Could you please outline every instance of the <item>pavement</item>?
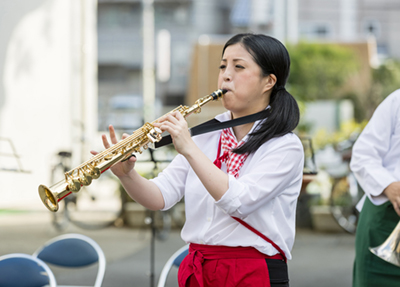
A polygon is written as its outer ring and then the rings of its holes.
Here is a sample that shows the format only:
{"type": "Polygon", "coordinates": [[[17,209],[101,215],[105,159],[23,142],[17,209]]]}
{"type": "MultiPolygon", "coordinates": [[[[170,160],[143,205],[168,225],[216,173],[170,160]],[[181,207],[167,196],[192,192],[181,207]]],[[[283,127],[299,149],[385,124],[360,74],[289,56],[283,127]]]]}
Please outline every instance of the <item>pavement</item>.
{"type": "MultiPolygon", "coordinates": [[[[78,233],[86,235],[95,240],[101,247],[105,254],[107,262],[106,272],[102,287],[148,286],[152,287],[157,285],[157,281],[163,266],[170,256],[178,249],[185,244],[180,237],[179,230],[172,231],[166,240],[152,240],[152,233],[150,228],[140,229],[125,227],[110,227],[99,230],[83,230],[71,224],[62,232],[56,231],[51,224],[51,214],[47,212],[33,212],[0,213],[0,255],[12,253],[24,253],[31,254],[40,246],[50,239],[58,235],[66,233],[78,233]]],[[[341,232],[320,232],[307,228],[298,228],[295,243],[292,251],[293,259],[288,263],[290,283],[290,287],[305,287],[322,286],[326,287],[351,286],[355,236],[341,232]]],[[[92,266],[87,268],[75,270],[53,269],[58,283],[73,285],[93,285],[97,266],[92,266]]],[[[167,286],[177,286],[176,271],[172,270],[168,278],[167,286]]]]}

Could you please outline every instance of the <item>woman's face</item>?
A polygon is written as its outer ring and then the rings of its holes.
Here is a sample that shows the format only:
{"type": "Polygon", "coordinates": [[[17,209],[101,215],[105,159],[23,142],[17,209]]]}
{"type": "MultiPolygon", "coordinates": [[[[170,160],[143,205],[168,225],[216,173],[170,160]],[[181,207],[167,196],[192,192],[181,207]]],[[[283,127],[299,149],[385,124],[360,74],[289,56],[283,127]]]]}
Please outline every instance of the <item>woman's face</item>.
{"type": "Polygon", "coordinates": [[[223,104],[226,109],[232,112],[233,118],[239,117],[258,112],[266,108],[269,103],[270,95],[271,90],[276,81],[276,77],[274,75],[263,77],[261,69],[256,63],[251,55],[242,45],[238,43],[227,47],[221,60],[220,72],[218,79],[218,88],[227,90],[222,99],[223,104]]]}

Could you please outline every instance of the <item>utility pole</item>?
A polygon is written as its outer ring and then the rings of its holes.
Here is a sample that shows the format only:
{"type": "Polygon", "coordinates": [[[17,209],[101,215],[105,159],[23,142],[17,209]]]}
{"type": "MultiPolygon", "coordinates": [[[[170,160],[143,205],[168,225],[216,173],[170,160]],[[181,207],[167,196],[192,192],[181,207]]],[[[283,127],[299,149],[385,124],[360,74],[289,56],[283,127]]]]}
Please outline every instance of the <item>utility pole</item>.
{"type": "Polygon", "coordinates": [[[298,42],[299,35],[298,26],[298,0],[288,0],[287,11],[287,39],[288,43],[293,44],[297,44],[298,42]]]}
{"type": "Polygon", "coordinates": [[[286,0],[274,0],[274,9],[273,30],[273,36],[282,42],[285,42],[286,38],[286,4],[287,6],[286,0]]]}
{"type": "Polygon", "coordinates": [[[142,31],[143,35],[143,69],[142,67],[143,84],[144,122],[152,122],[155,118],[155,70],[154,66],[155,62],[154,29],[154,0],[142,0],[143,8],[143,26],[142,31]]]}

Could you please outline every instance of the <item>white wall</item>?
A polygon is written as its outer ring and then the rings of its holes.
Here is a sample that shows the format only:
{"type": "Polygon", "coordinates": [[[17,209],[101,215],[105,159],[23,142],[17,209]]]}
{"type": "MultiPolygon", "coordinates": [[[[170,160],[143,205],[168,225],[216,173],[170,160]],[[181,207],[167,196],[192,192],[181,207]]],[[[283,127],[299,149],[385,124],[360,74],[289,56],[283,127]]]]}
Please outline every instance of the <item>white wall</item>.
{"type": "Polygon", "coordinates": [[[44,208],[37,191],[39,184],[50,184],[50,168],[54,161],[54,155],[60,150],[73,150],[75,163],[81,160],[80,151],[87,147],[81,148],[78,140],[81,133],[79,122],[86,122],[84,133],[86,138],[95,139],[97,101],[97,88],[96,23],[96,0],[71,1],[67,0],[3,0],[0,15],[0,138],[11,139],[20,157],[23,168],[30,173],[11,172],[3,170],[16,167],[14,159],[1,156],[2,153],[9,151],[6,142],[0,140],[0,204],[0,208],[33,209],[40,209],[44,208]]]}

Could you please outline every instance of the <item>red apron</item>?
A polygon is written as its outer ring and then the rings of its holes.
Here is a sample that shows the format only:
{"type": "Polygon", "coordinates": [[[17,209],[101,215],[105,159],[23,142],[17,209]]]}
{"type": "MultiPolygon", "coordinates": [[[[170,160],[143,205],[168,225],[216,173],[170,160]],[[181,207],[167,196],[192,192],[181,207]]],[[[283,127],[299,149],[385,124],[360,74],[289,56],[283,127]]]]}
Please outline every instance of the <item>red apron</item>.
{"type": "Polygon", "coordinates": [[[270,282],[268,268],[265,259],[267,258],[272,259],[285,260],[280,253],[273,256],[269,256],[262,253],[252,247],[233,247],[223,246],[201,245],[192,243],[189,247],[189,253],[182,262],[179,268],[178,277],[179,287],[184,287],[188,286],[192,287],[225,286],[247,286],[270,287],[270,282]]]}

